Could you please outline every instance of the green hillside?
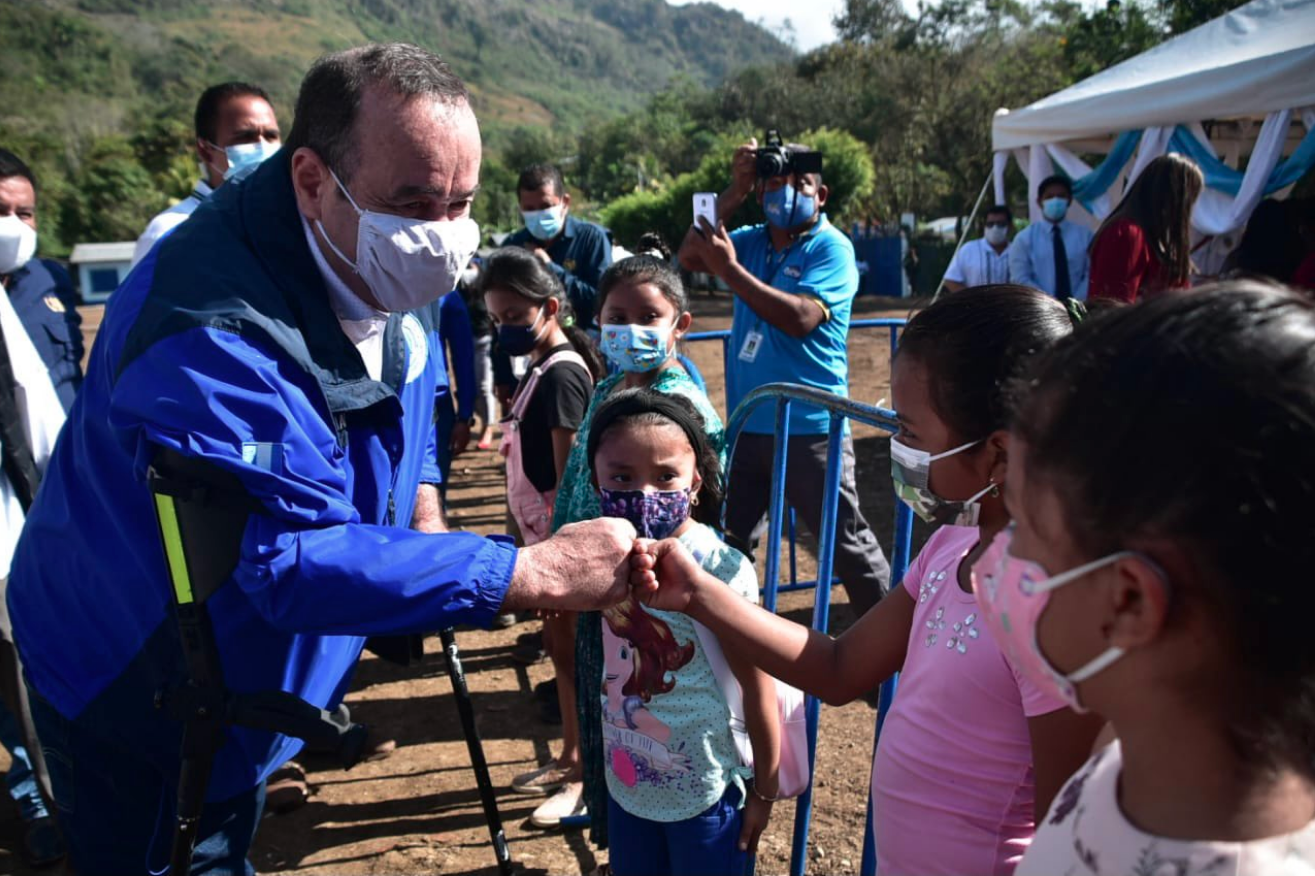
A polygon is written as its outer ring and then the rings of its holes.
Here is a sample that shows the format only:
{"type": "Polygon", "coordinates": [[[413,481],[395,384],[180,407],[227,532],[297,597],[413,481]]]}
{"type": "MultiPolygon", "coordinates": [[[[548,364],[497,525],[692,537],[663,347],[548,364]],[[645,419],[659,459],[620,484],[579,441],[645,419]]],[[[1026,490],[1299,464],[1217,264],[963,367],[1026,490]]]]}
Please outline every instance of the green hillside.
{"type": "Polygon", "coordinates": [[[773,35],[710,2],[674,8],[661,0],[232,0],[204,3],[187,0],[8,0],[0,6],[0,54],[6,61],[0,84],[0,122],[6,129],[22,123],[74,134],[121,130],[129,117],[166,108],[189,109],[203,85],[233,77],[260,83],[275,96],[278,109],[288,113],[300,78],[310,61],[325,52],[370,41],[409,40],[435,50],[451,61],[478,96],[480,115],[495,127],[557,125],[576,131],[589,121],[635,108],[677,75],[712,86],[740,67],[779,59],[789,53],[773,35]]]}
{"type": "Polygon", "coordinates": [[[187,147],[195,99],[206,85],[234,78],[261,84],[271,93],[285,131],[289,127],[297,87],[310,62],[325,52],[372,41],[407,40],[440,52],[470,84],[489,148],[499,154],[531,130],[568,141],[589,125],[643,107],[648,97],[674,81],[713,87],[739,68],[788,59],[792,53],[776,37],[739,15],[706,2],[676,8],[661,0],[131,0],[0,0],[0,144],[27,157],[41,178],[48,209],[42,219],[42,251],[60,253],[77,240],[135,237],[143,219],[186,191],[196,171],[187,147]]]}

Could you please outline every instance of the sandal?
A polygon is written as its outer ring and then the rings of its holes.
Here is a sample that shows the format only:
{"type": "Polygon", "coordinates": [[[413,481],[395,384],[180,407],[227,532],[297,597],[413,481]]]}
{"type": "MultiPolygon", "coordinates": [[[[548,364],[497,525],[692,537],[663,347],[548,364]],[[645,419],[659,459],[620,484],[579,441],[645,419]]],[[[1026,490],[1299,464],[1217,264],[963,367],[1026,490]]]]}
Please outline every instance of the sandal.
{"type": "Polygon", "coordinates": [[[566,783],[572,772],[570,768],[560,767],[555,761],[543,767],[517,776],[512,780],[512,789],[518,793],[534,795],[548,795],[554,793],[566,783]]]}

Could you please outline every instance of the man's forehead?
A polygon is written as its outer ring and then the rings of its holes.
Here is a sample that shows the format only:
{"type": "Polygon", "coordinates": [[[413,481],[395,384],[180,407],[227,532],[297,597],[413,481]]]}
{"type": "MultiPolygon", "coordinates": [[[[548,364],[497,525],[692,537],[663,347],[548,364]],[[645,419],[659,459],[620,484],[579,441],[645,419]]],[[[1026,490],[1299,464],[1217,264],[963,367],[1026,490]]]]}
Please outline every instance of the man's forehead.
{"type": "Polygon", "coordinates": [[[0,178],[0,200],[5,201],[8,205],[17,207],[28,206],[35,206],[36,198],[34,189],[31,183],[27,178],[19,175],[0,178]]]}
{"type": "Polygon", "coordinates": [[[478,125],[468,105],[455,106],[430,99],[394,100],[378,103],[367,101],[358,120],[358,173],[377,179],[391,189],[404,186],[447,190],[474,187],[481,155],[481,141],[478,125]]]}

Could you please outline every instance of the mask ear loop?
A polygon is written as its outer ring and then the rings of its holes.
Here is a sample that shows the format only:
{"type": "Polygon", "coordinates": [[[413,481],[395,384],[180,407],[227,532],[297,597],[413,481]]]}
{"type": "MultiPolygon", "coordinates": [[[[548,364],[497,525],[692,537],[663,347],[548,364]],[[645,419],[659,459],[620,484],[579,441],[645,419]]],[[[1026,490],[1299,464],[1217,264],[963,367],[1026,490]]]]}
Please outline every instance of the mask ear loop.
{"type": "MultiPolygon", "coordinates": [[[[316,219],[315,225],[324,241],[338,258],[350,267],[359,275],[359,269],[356,263],[347,257],[333,242],[328,235],[320,219],[316,219]]],[[[346,188],[331,167],[325,166],[329,173],[340,190],[357,213],[359,217],[364,215],[364,211],[358,206],[346,188]]]]}

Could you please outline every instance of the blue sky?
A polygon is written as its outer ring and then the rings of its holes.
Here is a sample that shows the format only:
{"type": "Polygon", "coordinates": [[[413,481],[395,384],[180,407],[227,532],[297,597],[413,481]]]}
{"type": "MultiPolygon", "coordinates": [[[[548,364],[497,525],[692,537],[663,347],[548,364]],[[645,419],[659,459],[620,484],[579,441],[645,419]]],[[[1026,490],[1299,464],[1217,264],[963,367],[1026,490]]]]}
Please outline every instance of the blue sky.
{"type": "MultiPolygon", "coordinates": [[[[808,50],[835,40],[835,35],[830,21],[844,5],[842,0],[751,0],[714,0],[718,5],[740,11],[749,21],[761,21],[769,30],[779,29],[787,17],[793,26],[798,47],[802,50],[808,50]]],[[[682,5],[696,0],[668,0],[675,5],[682,5]]]]}

